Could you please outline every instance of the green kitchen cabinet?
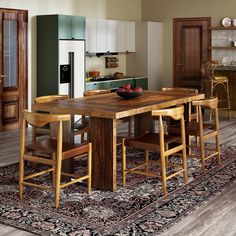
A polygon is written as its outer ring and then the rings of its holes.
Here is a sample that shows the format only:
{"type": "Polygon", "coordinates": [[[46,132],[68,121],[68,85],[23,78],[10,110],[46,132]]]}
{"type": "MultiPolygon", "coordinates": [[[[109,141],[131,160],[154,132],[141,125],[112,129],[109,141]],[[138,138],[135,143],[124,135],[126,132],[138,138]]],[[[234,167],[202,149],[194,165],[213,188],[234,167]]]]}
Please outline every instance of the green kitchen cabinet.
{"type": "Polygon", "coordinates": [[[59,35],[59,39],[85,39],[85,17],[77,16],[59,15],[58,16],[58,25],[59,35]]]}
{"type": "Polygon", "coordinates": [[[58,87],[59,71],[59,43],[60,39],[65,39],[74,40],[72,39],[84,40],[85,36],[85,17],[76,16],[60,15],[41,15],[37,16],[37,96],[51,95],[59,93],[58,87]]]}
{"type": "Polygon", "coordinates": [[[148,82],[147,78],[138,78],[140,79],[135,79],[135,86],[138,87],[138,86],[142,87],[143,90],[147,90],[148,88],[148,82]]]}

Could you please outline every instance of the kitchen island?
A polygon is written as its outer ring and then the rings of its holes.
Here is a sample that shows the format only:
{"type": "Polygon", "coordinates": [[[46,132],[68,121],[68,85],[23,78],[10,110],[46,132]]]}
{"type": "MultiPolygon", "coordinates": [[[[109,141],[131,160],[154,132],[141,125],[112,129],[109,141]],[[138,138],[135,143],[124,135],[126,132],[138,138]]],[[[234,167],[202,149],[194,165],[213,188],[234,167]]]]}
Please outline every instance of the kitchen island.
{"type": "Polygon", "coordinates": [[[122,86],[126,83],[128,83],[135,87],[137,86],[141,86],[143,88],[141,89],[147,90],[148,88],[148,78],[146,77],[125,77],[122,79],[114,79],[116,78],[111,79],[107,78],[108,79],[102,79],[100,82],[99,79],[96,81],[92,81],[86,82],[85,88],[86,92],[87,90],[104,89],[108,89],[115,90],[122,86]]]}
{"type": "MultiPolygon", "coordinates": [[[[231,115],[234,117],[236,117],[236,93],[234,92],[236,89],[236,65],[230,65],[228,66],[220,66],[216,68],[215,74],[218,75],[223,75],[228,77],[229,79],[229,86],[230,94],[231,112],[232,110],[231,115]]],[[[220,96],[224,97],[225,95],[223,92],[224,89],[221,89],[220,96]]],[[[223,110],[222,112],[224,112],[223,110]]]]}

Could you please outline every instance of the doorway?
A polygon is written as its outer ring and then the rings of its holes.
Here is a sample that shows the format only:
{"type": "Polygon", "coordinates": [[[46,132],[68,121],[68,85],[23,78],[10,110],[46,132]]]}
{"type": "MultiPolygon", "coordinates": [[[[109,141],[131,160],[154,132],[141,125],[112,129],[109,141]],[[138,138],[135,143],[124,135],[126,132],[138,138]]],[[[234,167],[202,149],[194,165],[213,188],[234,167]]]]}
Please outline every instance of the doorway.
{"type": "Polygon", "coordinates": [[[203,18],[177,18],[173,19],[173,48],[174,52],[173,65],[173,73],[174,77],[173,79],[173,83],[175,87],[188,87],[193,88],[200,89],[201,83],[201,65],[202,61],[210,60],[211,54],[209,48],[211,44],[211,32],[208,30],[211,25],[211,17],[205,17],[203,18]]]}
{"type": "Polygon", "coordinates": [[[28,92],[27,85],[27,36],[28,16],[28,12],[23,10],[1,9],[0,7],[0,131],[5,131],[19,128],[21,119],[21,111],[27,108],[27,96],[28,92]]]}

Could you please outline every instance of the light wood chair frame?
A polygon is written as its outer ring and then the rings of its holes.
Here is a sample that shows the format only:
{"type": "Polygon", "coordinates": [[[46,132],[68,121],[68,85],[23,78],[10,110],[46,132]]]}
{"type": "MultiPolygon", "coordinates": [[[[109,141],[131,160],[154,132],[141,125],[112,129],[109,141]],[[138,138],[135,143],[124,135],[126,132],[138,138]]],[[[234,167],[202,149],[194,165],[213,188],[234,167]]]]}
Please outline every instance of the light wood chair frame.
{"type": "MultiPolygon", "coordinates": [[[[27,111],[23,111],[23,115],[21,133],[20,154],[19,177],[19,196],[22,201],[23,197],[23,186],[27,186],[36,187],[41,189],[50,190],[54,191],[55,195],[55,207],[58,208],[59,206],[59,199],[60,189],[84,180],[87,180],[88,184],[87,189],[89,194],[91,190],[91,176],[92,154],[92,143],[86,143],[82,145],[73,146],[74,150],[67,150],[66,154],[63,153],[63,148],[64,144],[62,139],[63,135],[63,128],[62,123],[65,121],[70,121],[71,117],[70,115],[62,114],[48,114],[32,113],[27,111]],[[50,150],[51,158],[43,158],[42,155],[37,155],[34,150],[30,145],[26,145],[26,124],[28,123],[34,127],[41,127],[47,124],[52,123],[57,124],[57,139],[56,150],[50,150]],[[79,176],[76,174],[66,173],[61,171],[62,167],[62,161],[66,159],[73,158],[83,154],[88,154],[87,164],[87,174],[83,176],[79,176]],[[50,168],[42,171],[25,176],[25,161],[44,164],[50,166],[50,168]],[[46,186],[30,182],[29,180],[36,177],[52,172],[53,182],[52,186],[46,186]],[[61,176],[65,175],[74,179],[66,183],[61,184],[61,176]]],[[[51,149],[54,147],[49,147],[51,149]]]]}
{"type": "Polygon", "coordinates": [[[164,195],[167,195],[167,180],[168,180],[176,176],[176,175],[183,174],[184,179],[184,183],[187,183],[188,179],[187,170],[186,151],[185,132],[184,111],[184,106],[172,108],[167,109],[157,110],[152,111],[152,116],[154,117],[159,116],[159,132],[159,136],[160,144],[155,146],[155,150],[148,150],[151,149],[150,145],[146,147],[140,143],[137,146],[128,144],[132,138],[128,139],[122,138],[122,171],[123,187],[126,187],[126,179],[127,173],[132,173],[139,174],[151,177],[156,177],[162,179],[163,189],[164,195]],[[169,143],[165,142],[165,134],[164,130],[163,117],[170,117],[176,120],[180,120],[181,126],[181,142],[179,145],[169,149],[169,143]],[[136,166],[132,168],[127,168],[126,153],[126,148],[127,146],[135,148],[143,149],[145,152],[144,163],[136,166]],[[182,165],[172,163],[172,164],[168,162],[168,157],[178,152],[182,152],[182,165]],[[154,163],[160,164],[161,168],[161,174],[157,174],[155,173],[149,172],[149,164],[154,163]],[[149,151],[155,151],[160,153],[160,161],[149,160],[149,151]],[[166,169],[168,165],[177,166],[181,168],[179,170],[167,176],[166,169]],[[139,169],[144,167],[144,170],[139,170],[139,169]]]}
{"type": "Polygon", "coordinates": [[[202,172],[206,174],[206,161],[214,157],[217,157],[217,161],[219,165],[220,163],[220,137],[219,124],[218,103],[218,98],[216,97],[214,98],[204,99],[196,101],[193,101],[193,106],[196,106],[199,112],[198,115],[199,124],[198,128],[199,132],[195,134],[199,137],[199,146],[197,142],[196,145],[192,145],[189,147],[194,148],[192,147],[201,149],[200,150],[200,157],[202,165],[202,172]],[[214,112],[213,113],[214,118],[213,119],[214,123],[212,126],[213,128],[209,130],[204,131],[203,125],[204,127],[203,116],[203,109],[206,109],[205,108],[209,109],[214,112]],[[205,147],[205,142],[210,139],[211,139],[214,138],[215,140],[215,147],[213,150],[205,147]],[[206,151],[210,150],[208,151],[215,151],[209,155],[206,155],[206,151]]]}

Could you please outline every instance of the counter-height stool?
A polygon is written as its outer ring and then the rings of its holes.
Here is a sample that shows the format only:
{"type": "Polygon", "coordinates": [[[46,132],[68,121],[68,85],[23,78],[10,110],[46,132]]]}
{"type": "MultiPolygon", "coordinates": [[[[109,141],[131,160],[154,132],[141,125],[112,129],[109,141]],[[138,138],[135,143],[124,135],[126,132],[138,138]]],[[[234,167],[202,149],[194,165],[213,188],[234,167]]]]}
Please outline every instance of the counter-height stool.
{"type": "MultiPolygon", "coordinates": [[[[186,152],[185,133],[184,110],[184,106],[172,108],[157,110],[152,111],[152,116],[159,116],[159,132],[148,132],[140,136],[131,138],[124,138],[122,141],[122,166],[123,186],[126,187],[126,177],[128,173],[132,173],[139,174],[151,177],[156,177],[162,180],[164,196],[167,194],[167,180],[168,180],[176,176],[176,175],[183,174],[184,179],[184,183],[187,183],[188,178],[187,173],[186,152]],[[173,148],[169,148],[169,144],[176,142],[180,137],[177,135],[169,135],[164,134],[164,129],[163,118],[165,117],[171,117],[171,118],[179,121],[180,123],[181,143],[173,148]],[[134,167],[128,167],[126,157],[126,148],[129,147],[137,149],[141,149],[145,151],[144,163],[137,165],[134,167]],[[178,152],[182,152],[182,164],[172,163],[168,163],[168,157],[178,152]],[[149,170],[151,164],[156,162],[160,164],[161,168],[161,173],[154,172],[149,170]],[[149,159],[149,151],[156,152],[160,152],[160,161],[152,160],[149,159]],[[167,162],[169,166],[178,166],[176,170],[167,176],[167,162]]],[[[134,157],[134,162],[136,161],[134,157]]]]}
{"type": "Polygon", "coordinates": [[[221,65],[219,64],[213,63],[209,61],[202,63],[202,77],[201,88],[201,92],[204,92],[205,88],[205,84],[210,85],[210,97],[215,97],[213,96],[219,97],[219,91],[220,85],[224,90],[226,95],[226,99],[220,99],[219,102],[221,104],[218,109],[227,110],[228,110],[228,116],[230,120],[231,118],[231,110],[230,99],[229,84],[229,80],[227,76],[223,76],[217,75],[215,73],[216,69],[221,65]]]}
{"type": "Polygon", "coordinates": [[[87,143],[79,144],[63,142],[63,134],[62,123],[67,122],[71,120],[71,116],[66,114],[48,114],[32,113],[27,111],[23,111],[23,114],[21,134],[20,155],[19,180],[19,196],[22,201],[23,195],[23,186],[29,186],[47,190],[52,190],[55,194],[55,207],[58,208],[59,202],[60,189],[81,181],[87,180],[87,189],[89,194],[91,190],[91,168],[92,156],[91,143],[87,143]],[[47,137],[47,139],[39,140],[30,144],[26,144],[26,125],[29,124],[34,127],[42,127],[48,124],[55,124],[57,134],[56,138],[47,137]],[[80,175],[62,172],[62,161],[72,158],[81,156],[85,156],[87,153],[87,173],[80,175]],[[52,184],[47,186],[38,183],[33,180],[37,177],[48,173],[52,173],[52,184]],[[25,172],[25,162],[41,163],[42,164],[36,168],[32,168],[33,173],[31,172],[30,174],[25,172]],[[74,179],[64,183],[61,182],[61,176],[65,175],[74,179]],[[49,167],[50,168],[44,169],[41,165],[49,167]],[[43,157],[45,153],[47,157],[43,157]]]}

